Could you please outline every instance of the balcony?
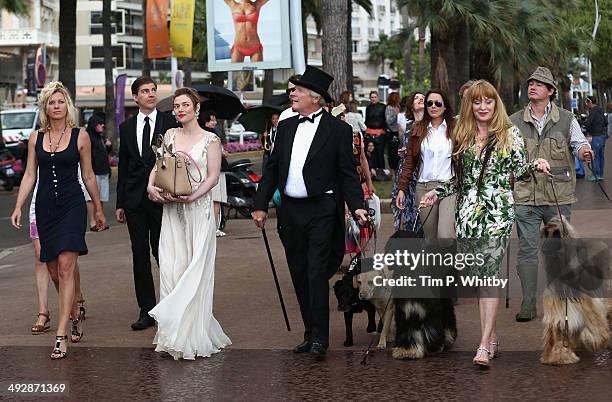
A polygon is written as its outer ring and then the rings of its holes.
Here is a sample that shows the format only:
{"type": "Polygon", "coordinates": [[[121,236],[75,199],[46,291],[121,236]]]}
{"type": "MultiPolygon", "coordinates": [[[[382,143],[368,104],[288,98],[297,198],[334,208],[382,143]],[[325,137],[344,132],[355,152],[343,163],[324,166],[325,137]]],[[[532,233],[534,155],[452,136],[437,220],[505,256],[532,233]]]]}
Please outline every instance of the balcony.
{"type": "Polygon", "coordinates": [[[23,46],[45,44],[55,46],[59,46],[59,35],[56,33],[46,32],[33,29],[27,29],[4,29],[0,30],[0,46],[23,46]]]}

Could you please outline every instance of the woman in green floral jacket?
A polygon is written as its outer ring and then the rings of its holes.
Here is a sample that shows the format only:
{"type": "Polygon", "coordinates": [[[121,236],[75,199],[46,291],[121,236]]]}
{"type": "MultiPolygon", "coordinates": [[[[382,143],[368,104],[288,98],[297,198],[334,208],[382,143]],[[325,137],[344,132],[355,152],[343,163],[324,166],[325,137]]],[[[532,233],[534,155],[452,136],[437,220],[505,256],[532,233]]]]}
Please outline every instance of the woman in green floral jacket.
{"type": "MultiPolygon", "coordinates": [[[[550,167],[545,159],[537,159],[531,163],[526,160],[524,143],[517,128],[511,123],[498,93],[490,83],[480,79],[472,85],[463,97],[460,115],[456,128],[453,155],[456,165],[456,178],[424,195],[420,204],[428,206],[453,193],[457,193],[457,202],[455,226],[460,248],[470,245],[470,251],[474,251],[474,239],[478,251],[484,254],[484,263],[469,274],[484,277],[496,276],[504,256],[507,243],[510,238],[515,217],[511,181],[512,174],[517,179],[532,173],[536,170],[548,173],[550,167]]],[[[479,303],[482,337],[473,362],[479,365],[489,365],[489,359],[497,356],[499,344],[496,332],[496,319],[500,303],[498,297],[479,297],[479,303]]]]}

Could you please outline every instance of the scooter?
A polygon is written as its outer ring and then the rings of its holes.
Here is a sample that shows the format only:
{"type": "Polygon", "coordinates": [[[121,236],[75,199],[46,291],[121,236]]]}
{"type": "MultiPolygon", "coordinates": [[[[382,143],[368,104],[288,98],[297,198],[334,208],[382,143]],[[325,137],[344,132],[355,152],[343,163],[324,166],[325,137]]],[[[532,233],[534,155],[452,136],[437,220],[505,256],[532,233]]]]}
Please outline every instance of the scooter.
{"type": "Polygon", "coordinates": [[[0,149],[0,183],[6,191],[11,191],[16,183],[17,178],[16,165],[17,159],[13,155],[8,149],[4,148],[5,149],[0,149]]]}
{"type": "Polygon", "coordinates": [[[250,168],[253,164],[250,159],[242,159],[230,163],[224,171],[225,172],[227,192],[227,205],[229,208],[226,215],[227,218],[231,209],[236,210],[241,216],[249,218],[254,207],[254,199],[260,178],[260,176],[253,172],[250,168]]]}

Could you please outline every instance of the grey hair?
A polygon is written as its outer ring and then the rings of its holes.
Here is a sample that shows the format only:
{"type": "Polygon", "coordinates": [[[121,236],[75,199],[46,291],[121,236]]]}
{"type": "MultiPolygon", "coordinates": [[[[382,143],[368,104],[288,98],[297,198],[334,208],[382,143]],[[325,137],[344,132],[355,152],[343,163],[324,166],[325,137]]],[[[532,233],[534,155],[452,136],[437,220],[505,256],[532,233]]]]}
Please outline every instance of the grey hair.
{"type": "Polygon", "coordinates": [[[322,107],[326,105],[326,102],[323,96],[315,91],[311,90],[309,90],[309,95],[314,98],[319,98],[319,106],[321,106],[322,107]]]}

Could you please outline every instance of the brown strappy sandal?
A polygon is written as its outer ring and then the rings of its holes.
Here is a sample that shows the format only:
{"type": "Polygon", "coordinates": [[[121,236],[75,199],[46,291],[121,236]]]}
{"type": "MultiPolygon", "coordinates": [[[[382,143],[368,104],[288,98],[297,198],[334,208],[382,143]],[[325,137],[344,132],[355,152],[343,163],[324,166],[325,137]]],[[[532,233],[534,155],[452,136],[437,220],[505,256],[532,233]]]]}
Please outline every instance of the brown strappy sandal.
{"type": "Polygon", "coordinates": [[[50,330],[50,315],[47,311],[47,313],[39,312],[37,315],[37,321],[40,316],[46,317],[44,324],[35,324],[31,327],[31,331],[32,335],[36,335],[40,334],[45,333],[50,330]]]}

